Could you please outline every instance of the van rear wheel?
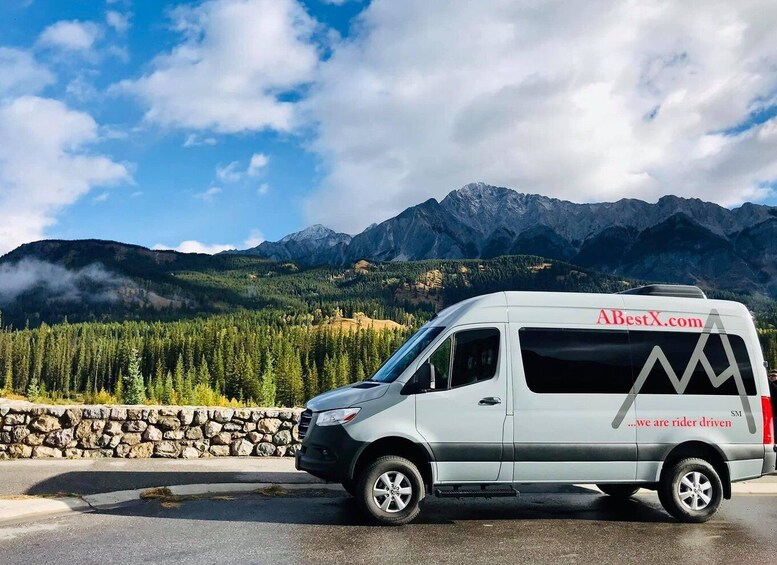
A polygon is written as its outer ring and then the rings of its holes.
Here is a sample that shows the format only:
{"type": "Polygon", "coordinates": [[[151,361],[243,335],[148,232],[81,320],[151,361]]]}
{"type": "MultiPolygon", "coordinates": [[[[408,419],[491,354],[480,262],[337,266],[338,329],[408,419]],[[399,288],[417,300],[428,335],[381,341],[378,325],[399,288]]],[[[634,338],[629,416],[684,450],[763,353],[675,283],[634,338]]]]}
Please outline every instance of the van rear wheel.
{"type": "Polygon", "coordinates": [[[659,498],[665,509],[673,516],[682,522],[693,523],[707,522],[718,510],[723,497],[723,489],[721,480],[717,472],[709,462],[699,458],[688,458],[680,461],[663,474],[659,487],[659,498]]]}
{"type": "Polygon", "coordinates": [[[639,490],[639,486],[632,484],[598,484],[595,486],[605,494],[614,498],[621,499],[626,499],[634,495],[639,490]]]}
{"type": "Polygon", "coordinates": [[[410,522],[420,513],[420,502],[424,497],[424,489],[423,480],[417,467],[409,460],[396,456],[384,456],[378,458],[361,472],[357,483],[355,497],[360,508],[370,521],[382,525],[402,525],[410,522]]]}

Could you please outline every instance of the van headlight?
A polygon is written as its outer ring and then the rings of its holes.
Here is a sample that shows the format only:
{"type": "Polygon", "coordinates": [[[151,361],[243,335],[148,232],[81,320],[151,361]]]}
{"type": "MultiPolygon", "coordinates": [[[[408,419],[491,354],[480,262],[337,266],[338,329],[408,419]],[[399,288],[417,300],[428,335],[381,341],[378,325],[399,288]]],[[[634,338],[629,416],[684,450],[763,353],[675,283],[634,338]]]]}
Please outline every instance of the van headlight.
{"type": "Polygon", "coordinates": [[[316,420],[315,424],[318,426],[330,426],[348,423],[354,419],[360,410],[360,408],[347,408],[345,409],[338,409],[321,412],[316,420]]]}

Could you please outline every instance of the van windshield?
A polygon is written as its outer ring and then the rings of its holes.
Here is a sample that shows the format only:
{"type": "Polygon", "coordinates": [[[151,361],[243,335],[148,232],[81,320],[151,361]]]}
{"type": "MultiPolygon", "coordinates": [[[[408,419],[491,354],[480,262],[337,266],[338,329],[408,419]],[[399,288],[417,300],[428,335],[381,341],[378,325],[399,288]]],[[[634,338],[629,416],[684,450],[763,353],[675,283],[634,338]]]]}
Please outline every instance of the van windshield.
{"type": "Polygon", "coordinates": [[[444,327],[422,327],[391,356],[376,372],[369,380],[386,383],[393,382],[413,361],[444,329],[444,327]]]}

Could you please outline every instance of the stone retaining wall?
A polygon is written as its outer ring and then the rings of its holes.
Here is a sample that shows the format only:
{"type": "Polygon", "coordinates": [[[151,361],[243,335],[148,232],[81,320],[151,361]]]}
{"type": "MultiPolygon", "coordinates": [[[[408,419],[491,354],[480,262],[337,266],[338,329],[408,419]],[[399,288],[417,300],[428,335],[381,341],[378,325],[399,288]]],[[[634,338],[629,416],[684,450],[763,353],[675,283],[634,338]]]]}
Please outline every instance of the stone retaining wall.
{"type": "Polygon", "coordinates": [[[257,408],[242,409],[152,406],[52,406],[18,402],[0,401],[0,459],[57,457],[78,458],[116,457],[127,458],[163,457],[168,458],[194,458],[220,456],[293,456],[299,446],[297,426],[301,410],[257,408]]]}

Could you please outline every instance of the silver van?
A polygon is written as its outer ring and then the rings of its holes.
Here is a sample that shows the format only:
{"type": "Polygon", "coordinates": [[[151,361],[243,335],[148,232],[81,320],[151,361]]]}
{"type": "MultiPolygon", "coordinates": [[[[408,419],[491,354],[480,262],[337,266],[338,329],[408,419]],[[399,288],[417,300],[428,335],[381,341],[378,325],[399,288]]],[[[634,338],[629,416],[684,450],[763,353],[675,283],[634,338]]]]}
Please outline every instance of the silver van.
{"type": "Polygon", "coordinates": [[[640,488],[656,490],[664,508],[681,522],[704,522],[716,512],[723,498],[731,498],[731,483],[775,473],[776,451],[766,368],[751,314],[743,304],[708,299],[696,287],[654,285],[619,294],[500,292],[470,299],[445,309],[417,331],[370,379],[319,395],[308,402],[298,427],[302,445],[296,456],[296,467],[326,480],[342,483],[369,518],[380,524],[404,524],[414,519],[427,492],[443,497],[515,496],[520,483],[592,483],[609,496],[628,498],[640,488]]]}

